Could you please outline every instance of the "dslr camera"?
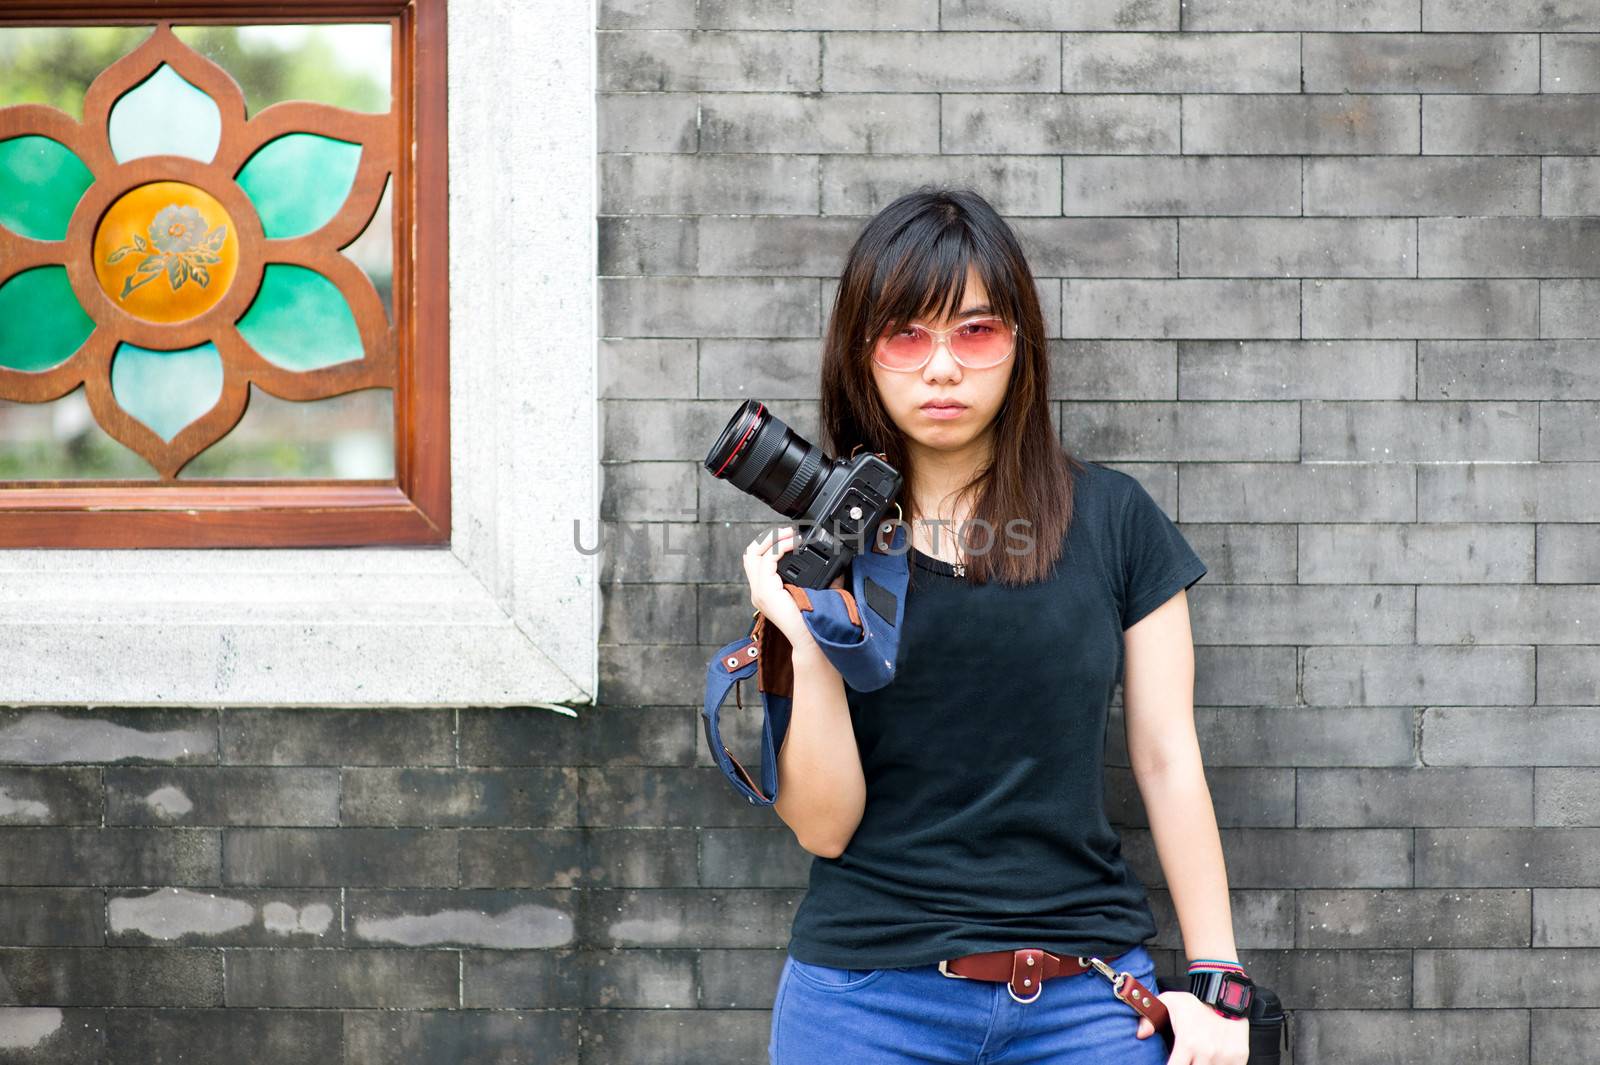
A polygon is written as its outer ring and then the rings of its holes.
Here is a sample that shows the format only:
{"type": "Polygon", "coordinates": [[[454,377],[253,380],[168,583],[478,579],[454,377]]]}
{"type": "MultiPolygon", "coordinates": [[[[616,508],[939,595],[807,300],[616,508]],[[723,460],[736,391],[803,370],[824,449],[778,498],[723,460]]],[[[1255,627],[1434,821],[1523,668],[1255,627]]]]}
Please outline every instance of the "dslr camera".
{"type": "Polygon", "coordinates": [[[831,457],[775,417],[761,401],[746,400],[728,422],[703,462],[707,471],[761,500],[787,518],[794,519],[799,538],[793,549],[778,559],[777,570],[783,580],[803,588],[827,588],[859,552],[871,549],[873,540],[863,540],[861,533],[869,529],[875,534],[902,485],[902,475],[879,454],[865,453],[841,459],[831,457]]]}

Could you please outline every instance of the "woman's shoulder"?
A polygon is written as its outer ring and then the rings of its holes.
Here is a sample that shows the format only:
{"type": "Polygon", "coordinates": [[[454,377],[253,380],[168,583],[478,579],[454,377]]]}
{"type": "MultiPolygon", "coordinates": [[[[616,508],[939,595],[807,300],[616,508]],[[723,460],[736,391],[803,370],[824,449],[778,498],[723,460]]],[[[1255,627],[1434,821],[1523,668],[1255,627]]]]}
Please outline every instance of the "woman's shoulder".
{"type": "Polygon", "coordinates": [[[1076,471],[1074,482],[1074,510],[1081,506],[1103,510],[1115,514],[1138,482],[1133,476],[1098,462],[1080,459],[1081,468],[1076,471]]]}

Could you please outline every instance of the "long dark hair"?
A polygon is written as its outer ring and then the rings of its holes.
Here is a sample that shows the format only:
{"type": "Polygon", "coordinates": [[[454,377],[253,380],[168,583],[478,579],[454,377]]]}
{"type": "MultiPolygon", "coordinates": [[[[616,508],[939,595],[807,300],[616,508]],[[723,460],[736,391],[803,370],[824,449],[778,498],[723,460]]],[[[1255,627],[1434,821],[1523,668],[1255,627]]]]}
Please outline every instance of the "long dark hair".
{"type": "Polygon", "coordinates": [[[988,290],[989,304],[1015,331],[1016,346],[1007,395],[993,423],[993,458],[957,494],[976,493],[970,520],[986,522],[994,537],[988,548],[967,556],[966,575],[973,582],[1031,583],[1049,575],[1063,547],[1073,511],[1073,476],[1083,465],[1060,445],[1050,409],[1047,342],[1034,279],[1014,231],[975,190],[925,187],[897,198],[869,220],[847,255],[824,339],[821,367],[820,423],[833,454],[849,454],[857,445],[884,455],[906,478],[898,501],[908,524],[915,519],[909,489],[913,481],[912,460],[901,433],[885,410],[872,377],[870,358],[875,339],[890,327],[955,312],[961,305],[970,263],[988,290]],[[1026,520],[1022,536],[1033,538],[1033,550],[1020,552],[1006,529],[1017,519],[1026,520]]]}

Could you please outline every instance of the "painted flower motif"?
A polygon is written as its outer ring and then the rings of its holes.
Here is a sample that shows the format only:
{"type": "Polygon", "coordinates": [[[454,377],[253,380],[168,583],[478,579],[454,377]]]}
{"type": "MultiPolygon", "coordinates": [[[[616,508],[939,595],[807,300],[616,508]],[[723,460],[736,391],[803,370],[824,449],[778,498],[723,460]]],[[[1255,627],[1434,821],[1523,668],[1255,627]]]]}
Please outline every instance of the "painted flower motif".
{"type": "Polygon", "coordinates": [[[172,203],[158,212],[149,229],[150,239],[160,251],[175,254],[187,251],[208,229],[198,210],[191,207],[181,207],[172,203]]]}
{"type": "Polygon", "coordinates": [[[229,74],[183,44],[163,21],[140,47],[102,72],[86,92],[81,124],[57,109],[32,104],[0,108],[0,189],[13,194],[0,197],[0,398],[29,402],[53,401],[81,386],[98,423],[170,479],[196,455],[228,433],[243,415],[252,383],[282,399],[309,400],[395,383],[395,335],[372,280],[342,252],[371,222],[396,160],[397,118],[300,101],[278,103],[247,118],[243,94],[229,74]]]}
{"type": "Polygon", "coordinates": [[[116,264],[130,254],[149,252],[153,243],[156,252],[141,260],[135,269],[138,280],[132,275],[125,279],[119,298],[125,300],[135,289],[165,273],[173,290],[178,289],[192,278],[200,287],[208,287],[211,278],[205,266],[221,263],[221,257],[217,253],[228,234],[224,224],[209,230],[199,211],[192,207],[169,205],[158,213],[149,228],[150,241],[135,233],[133,245],[122,245],[105,258],[106,265],[116,264]]]}

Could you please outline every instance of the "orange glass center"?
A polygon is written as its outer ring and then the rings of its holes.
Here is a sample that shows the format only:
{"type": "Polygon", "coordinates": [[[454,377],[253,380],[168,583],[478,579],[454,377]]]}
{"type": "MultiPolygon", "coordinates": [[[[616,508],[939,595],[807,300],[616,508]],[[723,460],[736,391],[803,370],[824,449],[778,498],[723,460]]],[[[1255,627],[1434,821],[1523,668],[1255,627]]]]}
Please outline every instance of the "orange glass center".
{"type": "Polygon", "coordinates": [[[136,187],[119,198],[106,212],[94,237],[94,264],[99,283],[111,301],[139,319],[159,323],[183,322],[204,313],[224,296],[237,273],[239,244],[235,225],[221,204],[204,190],[184,182],[160,181],[136,187]]]}

